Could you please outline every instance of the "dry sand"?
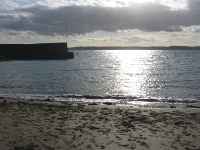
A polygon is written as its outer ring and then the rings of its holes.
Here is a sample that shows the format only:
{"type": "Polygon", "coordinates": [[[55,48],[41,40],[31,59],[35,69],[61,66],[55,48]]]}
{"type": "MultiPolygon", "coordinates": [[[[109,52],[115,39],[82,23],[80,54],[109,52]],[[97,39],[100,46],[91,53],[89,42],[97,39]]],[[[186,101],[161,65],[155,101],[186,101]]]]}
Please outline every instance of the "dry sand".
{"type": "Polygon", "coordinates": [[[128,106],[117,105],[113,106],[100,105],[96,106],[87,106],[63,104],[56,104],[49,102],[10,102],[9,100],[5,104],[2,99],[0,102],[0,150],[58,150],[77,150],[114,149],[118,150],[131,149],[180,149],[190,149],[194,150],[200,149],[200,109],[196,108],[176,109],[140,109],[128,106]]]}

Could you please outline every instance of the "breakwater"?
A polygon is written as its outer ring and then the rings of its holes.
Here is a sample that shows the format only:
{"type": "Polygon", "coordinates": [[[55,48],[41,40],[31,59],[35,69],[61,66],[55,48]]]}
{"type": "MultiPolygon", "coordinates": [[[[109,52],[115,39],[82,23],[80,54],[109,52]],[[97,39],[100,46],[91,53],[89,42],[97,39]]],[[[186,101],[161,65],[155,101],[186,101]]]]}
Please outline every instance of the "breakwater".
{"type": "Polygon", "coordinates": [[[62,59],[73,59],[74,57],[73,52],[68,52],[68,50],[66,44],[67,43],[42,43],[38,44],[0,44],[0,55],[1,59],[10,60],[40,60],[44,59],[48,60],[62,59]]]}

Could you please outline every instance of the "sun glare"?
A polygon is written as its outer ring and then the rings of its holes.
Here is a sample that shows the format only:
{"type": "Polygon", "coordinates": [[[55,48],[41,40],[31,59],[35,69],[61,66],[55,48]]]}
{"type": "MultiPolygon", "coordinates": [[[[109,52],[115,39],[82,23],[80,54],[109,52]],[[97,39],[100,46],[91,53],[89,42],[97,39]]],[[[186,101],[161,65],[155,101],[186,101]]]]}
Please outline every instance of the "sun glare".
{"type": "Polygon", "coordinates": [[[123,50],[119,51],[111,51],[114,60],[119,62],[120,66],[119,71],[119,73],[116,80],[117,80],[118,86],[119,91],[124,91],[122,92],[127,94],[125,95],[138,95],[142,96],[146,95],[146,91],[147,92],[144,88],[148,77],[148,75],[151,70],[151,64],[147,64],[148,61],[147,61],[152,55],[152,51],[138,50],[130,50],[124,51],[126,50],[123,50]]]}
{"type": "Polygon", "coordinates": [[[172,9],[173,10],[184,9],[188,9],[188,4],[186,0],[176,0],[178,1],[171,0],[165,1],[167,0],[158,0],[160,1],[154,0],[115,0],[111,1],[103,1],[102,4],[107,7],[120,7],[129,6],[133,4],[134,3],[141,3],[139,4],[146,3],[156,3],[162,5],[164,5],[172,9]]]}
{"type": "Polygon", "coordinates": [[[120,6],[118,7],[123,6],[121,7],[125,6],[128,6],[132,3],[144,3],[151,2],[155,2],[155,0],[117,0],[113,1],[103,1],[103,4],[108,7],[116,7],[120,6]]]}
{"type": "Polygon", "coordinates": [[[127,1],[132,2],[143,3],[150,2],[155,2],[155,0],[129,0],[127,1]]]}

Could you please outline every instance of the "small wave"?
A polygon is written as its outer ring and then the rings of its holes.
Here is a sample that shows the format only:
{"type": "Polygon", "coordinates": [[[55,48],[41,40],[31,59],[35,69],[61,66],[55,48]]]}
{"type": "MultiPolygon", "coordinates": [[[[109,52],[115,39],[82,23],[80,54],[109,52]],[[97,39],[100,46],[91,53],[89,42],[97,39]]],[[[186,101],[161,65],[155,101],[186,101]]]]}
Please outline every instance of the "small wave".
{"type": "Polygon", "coordinates": [[[137,96],[133,96],[115,95],[103,95],[105,96],[97,95],[87,95],[69,94],[59,94],[54,95],[46,94],[0,94],[1,97],[18,99],[22,99],[26,100],[31,99],[39,100],[50,99],[56,101],[76,102],[87,102],[85,103],[92,102],[97,102],[101,103],[106,102],[114,102],[118,103],[125,102],[129,103],[134,102],[140,102],[159,103],[180,103],[187,104],[192,103],[196,103],[200,104],[200,99],[198,98],[187,98],[183,99],[179,98],[145,98],[137,96]]]}
{"type": "Polygon", "coordinates": [[[136,99],[138,98],[134,96],[135,97],[129,96],[124,96],[116,95],[118,96],[112,95],[101,96],[91,95],[77,95],[69,94],[67,95],[59,95],[55,96],[58,97],[73,98],[79,98],[83,99],[81,98],[90,99],[118,99],[116,100],[121,99],[131,99],[129,100],[133,99],[131,100],[136,99]]]}
{"type": "Polygon", "coordinates": [[[67,70],[60,70],[63,71],[98,71],[98,70],[102,71],[104,69],[69,69],[67,70]]]}

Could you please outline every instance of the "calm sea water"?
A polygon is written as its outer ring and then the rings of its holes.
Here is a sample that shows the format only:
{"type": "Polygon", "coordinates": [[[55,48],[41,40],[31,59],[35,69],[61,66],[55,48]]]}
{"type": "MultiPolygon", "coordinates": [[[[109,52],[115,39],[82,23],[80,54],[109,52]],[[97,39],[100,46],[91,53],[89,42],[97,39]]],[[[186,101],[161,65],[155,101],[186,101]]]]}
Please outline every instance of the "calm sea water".
{"type": "Polygon", "coordinates": [[[162,105],[185,105],[189,103],[200,105],[200,51],[181,50],[177,51],[168,50],[142,50],[138,51],[134,50],[123,50],[119,51],[113,50],[94,50],[96,51],[86,50],[82,51],[73,51],[75,58],[68,60],[36,61],[10,61],[0,62],[0,96],[6,97],[28,99],[41,99],[49,98],[58,101],[83,102],[103,102],[108,101],[120,103],[127,103],[139,106],[154,105],[158,106],[162,105]]]}

